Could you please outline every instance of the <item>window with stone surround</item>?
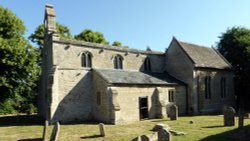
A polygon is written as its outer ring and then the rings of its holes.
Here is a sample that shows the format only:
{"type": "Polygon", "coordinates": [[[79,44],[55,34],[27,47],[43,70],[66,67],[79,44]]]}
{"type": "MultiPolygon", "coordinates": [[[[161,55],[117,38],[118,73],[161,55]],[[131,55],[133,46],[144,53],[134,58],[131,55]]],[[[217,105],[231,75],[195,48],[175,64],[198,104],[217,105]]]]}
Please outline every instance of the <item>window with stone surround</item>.
{"type": "Polygon", "coordinates": [[[81,63],[82,67],[90,67],[88,68],[92,67],[92,56],[90,52],[83,52],[81,56],[81,63]]]}
{"type": "Polygon", "coordinates": [[[144,71],[151,71],[151,62],[149,58],[147,57],[144,61],[144,71]]]}
{"type": "Polygon", "coordinates": [[[206,76],[205,79],[205,99],[211,99],[211,76],[206,76]]]}
{"type": "Polygon", "coordinates": [[[114,68],[117,69],[123,69],[123,60],[122,56],[118,55],[117,54],[114,58],[114,68]]]}
{"type": "Polygon", "coordinates": [[[174,90],[172,89],[168,91],[168,101],[170,102],[174,102],[174,90]]]}
{"type": "Polygon", "coordinates": [[[221,98],[225,98],[226,96],[226,78],[224,77],[222,77],[220,82],[221,90],[221,98]]]}

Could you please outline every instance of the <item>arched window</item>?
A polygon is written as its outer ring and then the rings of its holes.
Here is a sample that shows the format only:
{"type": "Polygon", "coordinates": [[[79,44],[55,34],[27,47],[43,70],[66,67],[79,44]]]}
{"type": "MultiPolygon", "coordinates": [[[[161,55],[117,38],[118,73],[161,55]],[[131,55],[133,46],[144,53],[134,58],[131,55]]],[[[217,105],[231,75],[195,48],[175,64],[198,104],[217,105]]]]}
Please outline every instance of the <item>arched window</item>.
{"type": "Polygon", "coordinates": [[[146,58],[144,61],[144,71],[151,71],[151,62],[149,58],[146,58]]]}
{"type": "Polygon", "coordinates": [[[123,61],[122,63],[123,59],[120,55],[116,55],[114,58],[114,68],[117,69],[123,69],[123,61]]]}
{"type": "Polygon", "coordinates": [[[92,67],[92,57],[91,53],[87,52],[83,52],[85,53],[82,53],[81,60],[82,62],[81,63],[82,67],[92,67]]]}

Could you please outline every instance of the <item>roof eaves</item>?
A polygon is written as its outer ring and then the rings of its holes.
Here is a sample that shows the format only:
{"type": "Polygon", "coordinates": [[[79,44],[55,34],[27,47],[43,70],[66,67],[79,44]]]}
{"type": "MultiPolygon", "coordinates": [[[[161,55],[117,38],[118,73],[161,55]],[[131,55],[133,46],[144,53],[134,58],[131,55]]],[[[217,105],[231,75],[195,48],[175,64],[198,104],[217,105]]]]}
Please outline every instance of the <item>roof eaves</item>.
{"type": "Polygon", "coordinates": [[[130,85],[135,86],[175,86],[179,84],[173,83],[159,84],[151,83],[153,84],[139,83],[112,83],[110,84],[124,86],[124,85],[128,85],[132,86],[130,85]]]}
{"type": "Polygon", "coordinates": [[[212,47],[212,48],[221,58],[222,59],[228,64],[231,69],[232,67],[232,66],[222,54],[216,49],[212,47]]]}

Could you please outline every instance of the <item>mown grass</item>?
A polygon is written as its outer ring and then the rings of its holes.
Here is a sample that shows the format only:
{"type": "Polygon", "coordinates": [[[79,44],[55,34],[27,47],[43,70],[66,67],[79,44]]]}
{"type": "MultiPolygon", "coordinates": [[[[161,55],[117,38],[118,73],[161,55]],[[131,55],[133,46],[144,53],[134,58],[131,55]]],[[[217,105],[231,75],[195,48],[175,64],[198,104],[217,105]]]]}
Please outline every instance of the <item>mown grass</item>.
{"type": "MultiPolygon", "coordinates": [[[[136,137],[140,135],[152,133],[151,129],[155,124],[160,123],[168,124],[173,130],[180,131],[187,133],[186,135],[180,136],[173,136],[173,141],[225,141],[246,140],[250,140],[250,119],[245,119],[245,125],[244,130],[238,130],[237,126],[227,127],[223,127],[223,116],[188,116],[186,117],[179,117],[177,121],[171,121],[167,119],[148,120],[121,125],[105,125],[106,133],[106,137],[99,137],[99,131],[98,124],[94,123],[68,124],[61,125],[59,137],[59,141],[129,141],[136,137]],[[190,124],[190,121],[193,121],[193,124],[190,124]]],[[[25,116],[21,118],[15,117],[9,116],[11,117],[0,117],[0,141],[33,141],[42,139],[43,123],[38,121],[34,116],[27,119],[26,120],[25,116]]],[[[49,126],[49,134],[50,135],[53,126],[49,126]]],[[[236,126],[237,124],[237,117],[236,119],[236,126]]]]}

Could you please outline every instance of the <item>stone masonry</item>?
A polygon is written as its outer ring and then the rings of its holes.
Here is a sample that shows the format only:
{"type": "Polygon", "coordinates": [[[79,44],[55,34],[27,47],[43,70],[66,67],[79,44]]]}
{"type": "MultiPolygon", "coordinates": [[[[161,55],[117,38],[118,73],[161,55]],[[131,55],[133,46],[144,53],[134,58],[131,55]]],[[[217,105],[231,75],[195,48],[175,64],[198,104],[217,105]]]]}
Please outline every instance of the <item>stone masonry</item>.
{"type": "Polygon", "coordinates": [[[41,89],[39,94],[38,111],[40,115],[49,121],[58,121],[62,122],[77,121],[95,120],[106,123],[118,124],[154,118],[163,118],[167,117],[167,105],[174,104],[178,107],[178,115],[219,112],[223,105],[234,106],[233,73],[232,75],[231,66],[216,50],[182,42],[174,38],[165,52],[149,51],[105,45],[73,40],[67,40],[60,38],[56,30],[56,15],[53,5],[46,5],[44,22],[45,26],[45,38],[42,56],[43,61],[41,79],[41,89]],[[205,99],[205,77],[211,76],[209,99],[205,99]],[[115,69],[116,59],[119,56],[123,69],[115,69]],[[223,96],[221,93],[221,83],[222,77],[225,82],[223,96]],[[88,54],[89,66],[83,64],[88,54]],[[199,54],[207,56],[206,60],[199,59],[199,54]]]}

